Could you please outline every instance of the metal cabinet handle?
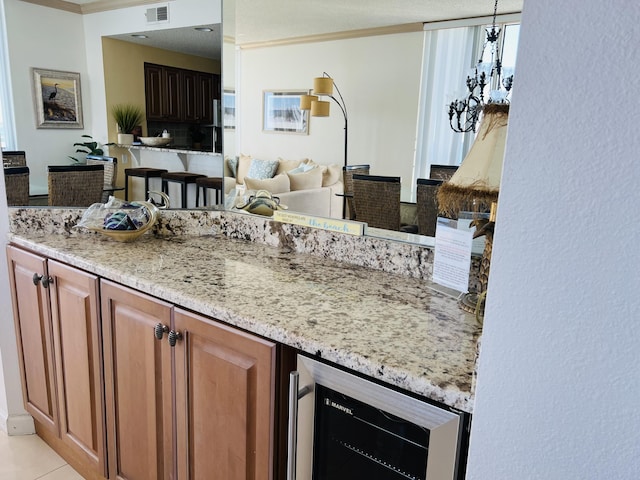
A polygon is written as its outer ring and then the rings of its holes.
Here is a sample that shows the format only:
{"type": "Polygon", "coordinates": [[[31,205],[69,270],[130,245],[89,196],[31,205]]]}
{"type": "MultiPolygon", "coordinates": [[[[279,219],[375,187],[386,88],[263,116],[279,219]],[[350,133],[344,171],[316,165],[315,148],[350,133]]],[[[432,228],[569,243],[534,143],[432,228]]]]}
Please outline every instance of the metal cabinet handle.
{"type": "Polygon", "coordinates": [[[39,273],[34,273],[32,278],[33,284],[37,286],[39,282],[40,282],[43,277],[44,276],[37,274],[39,273]]]}
{"type": "Polygon", "coordinates": [[[49,276],[43,276],[41,279],[41,283],[42,285],[45,289],[49,287],[49,285],[50,285],[54,283],[53,277],[49,276]]]}
{"type": "Polygon", "coordinates": [[[290,373],[289,393],[288,397],[289,401],[288,429],[287,456],[287,480],[296,480],[296,459],[298,427],[298,400],[312,391],[312,388],[308,385],[299,390],[299,372],[294,371],[290,373]]]}
{"type": "Polygon", "coordinates": [[[175,347],[177,341],[182,339],[183,337],[181,333],[173,330],[171,330],[168,335],[168,340],[169,344],[171,347],[175,347]]]}
{"type": "Polygon", "coordinates": [[[159,323],[155,325],[154,330],[155,339],[162,340],[164,333],[168,333],[169,331],[169,327],[160,323],[159,323]]]}

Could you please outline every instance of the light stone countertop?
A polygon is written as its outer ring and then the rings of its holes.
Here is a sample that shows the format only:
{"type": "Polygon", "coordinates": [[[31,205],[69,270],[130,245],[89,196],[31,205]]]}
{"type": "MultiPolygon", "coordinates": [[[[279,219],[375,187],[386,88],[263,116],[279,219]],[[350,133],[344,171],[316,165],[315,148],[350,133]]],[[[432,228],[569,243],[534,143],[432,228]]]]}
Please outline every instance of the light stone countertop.
{"type": "Polygon", "coordinates": [[[455,300],[431,289],[428,281],[294,252],[289,248],[280,248],[218,235],[182,235],[163,237],[145,235],[135,242],[123,244],[98,235],[49,235],[22,233],[9,235],[13,243],[164,300],[323,358],[353,370],[466,412],[472,412],[477,340],[481,332],[473,316],[460,310],[455,300]]]}

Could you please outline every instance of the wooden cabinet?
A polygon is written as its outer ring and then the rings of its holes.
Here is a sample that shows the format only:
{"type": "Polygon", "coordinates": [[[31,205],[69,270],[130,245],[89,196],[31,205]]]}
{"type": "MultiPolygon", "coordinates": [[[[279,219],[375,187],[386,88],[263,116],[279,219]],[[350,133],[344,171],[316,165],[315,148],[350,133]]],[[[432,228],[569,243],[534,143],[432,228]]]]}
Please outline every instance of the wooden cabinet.
{"type": "Polygon", "coordinates": [[[102,318],[104,350],[104,364],[108,431],[109,471],[111,479],[130,480],[150,479],[157,480],[175,478],[173,471],[172,430],[171,352],[168,343],[155,339],[154,326],[159,323],[168,327],[171,323],[172,306],[131,290],[103,280],[101,286],[102,318]]]}
{"type": "Polygon", "coordinates": [[[166,121],[180,121],[182,113],[181,108],[182,91],[180,70],[176,68],[144,63],[145,79],[146,116],[147,120],[166,121]]]}
{"type": "Polygon", "coordinates": [[[26,410],[33,416],[38,432],[56,445],[61,453],[66,453],[70,463],[88,478],[100,478],[106,475],[104,436],[104,411],[99,322],[98,277],[10,246],[7,249],[14,315],[25,405],[26,410]]]}
{"type": "Polygon", "coordinates": [[[273,465],[276,344],[188,312],[176,309],[173,328],[183,337],[175,345],[175,373],[178,479],[242,480],[270,479],[273,465]]]}
{"type": "Polygon", "coordinates": [[[273,478],[276,345],[206,318],[186,312],[148,296],[104,280],[101,284],[109,451],[117,453],[110,455],[110,478],[126,480],[185,479],[240,480],[273,478]],[[169,335],[176,340],[173,348],[169,342],[169,335]]]}
{"type": "Polygon", "coordinates": [[[219,75],[153,64],[145,63],[145,80],[146,114],[147,120],[156,121],[197,123],[208,124],[213,123],[213,99],[220,99],[219,75]]]}

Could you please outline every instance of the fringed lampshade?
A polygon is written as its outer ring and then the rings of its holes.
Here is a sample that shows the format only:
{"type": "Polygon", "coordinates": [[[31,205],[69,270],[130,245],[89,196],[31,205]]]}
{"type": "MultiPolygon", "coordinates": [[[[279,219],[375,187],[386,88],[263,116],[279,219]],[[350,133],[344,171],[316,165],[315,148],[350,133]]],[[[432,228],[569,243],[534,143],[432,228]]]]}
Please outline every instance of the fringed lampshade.
{"type": "Polygon", "coordinates": [[[487,288],[491,259],[496,206],[501,178],[506,139],[509,108],[509,104],[487,104],[484,108],[479,132],[470,150],[461,165],[452,177],[440,187],[437,196],[440,211],[456,219],[460,211],[490,212],[490,219],[475,219],[473,225],[477,228],[474,237],[486,236],[484,249],[479,271],[479,292],[464,294],[460,300],[460,307],[475,314],[479,322],[484,314],[484,302],[487,288]]]}
{"type": "Polygon", "coordinates": [[[492,203],[497,202],[504,155],[509,108],[509,104],[488,104],[484,107],[483,116],[478,134],[471,148],[461,165],[452,177],[440,187],[437,197],[440,211],[454,218],[462,211],[489,212],[492,203]]]}

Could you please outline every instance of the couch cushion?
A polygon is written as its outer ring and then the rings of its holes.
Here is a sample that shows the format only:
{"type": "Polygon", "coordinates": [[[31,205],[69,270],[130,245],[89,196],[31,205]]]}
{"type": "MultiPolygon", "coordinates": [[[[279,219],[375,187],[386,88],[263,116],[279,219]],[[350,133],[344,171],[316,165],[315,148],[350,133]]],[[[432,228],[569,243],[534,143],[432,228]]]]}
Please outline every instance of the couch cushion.
{"type": "Polygon", "coordinates": [[[327,165],[320,166],[323,174],[322,187],[334,185],[341,179],[342,169],[339,165],[335,164],[327,165]]]}
{"type": "Polygon", "coordinates": [[[308,159],[294,160],[289,160],[278,158],[279,164],[278,168],[276,172],[276,175],[284,173],[296,168],[302,163],[308,161],[308,159]]]}
{"type": "Polygon", "coordinates": [[[290,181],[290,187],[291,191],[303,190],[307,189],[318,188],[322,187],[322,172],[320,168],[315,168],[303,173],[287,173],[290,181]]]}
{"type": "Polygon", "coordinates": [[[255,179],[267,179],[272,178],[275,174],[279,164],[278,160],[268,160],[256,159],[254,158],[251,163],[249,170],[245,176],[255,179]]]}
{"type": "Polygon", "coordinates": [[[248,176],[245,179],[245,185],[248,190],[266,190],[274,194],[288,192],[290,191],[290,182],[289,177],[285,174],[281,174],[268,179],[255,179],[248,176]]]}
{"type": "Polygon", "coordinates": [[[236,175],[236,180],[238,184],[244,184],[244,178],[247,174],[250,168],[253,158],[249,155],[240,154],[238,160],[237,170],[236,175]]]}

